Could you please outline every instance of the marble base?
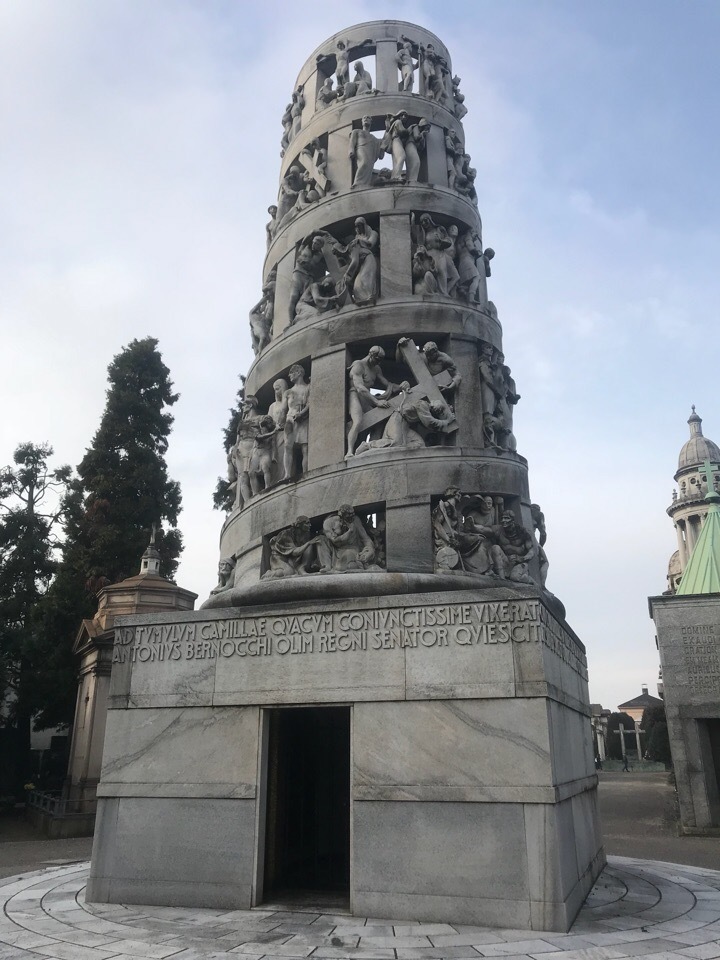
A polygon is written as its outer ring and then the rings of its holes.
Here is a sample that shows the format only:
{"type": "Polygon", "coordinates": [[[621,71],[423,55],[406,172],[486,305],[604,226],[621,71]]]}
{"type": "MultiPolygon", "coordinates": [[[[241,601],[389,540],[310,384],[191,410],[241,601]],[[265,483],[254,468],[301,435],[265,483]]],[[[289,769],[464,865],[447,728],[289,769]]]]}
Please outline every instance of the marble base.
{"type": "Polygon", "coordinates": [[[283,706],[349,705],[351,712],[350,904],[352,913],[399,919],[566,930],[605,862],[598,823],[584,647],[534,587],[490,589],[338,599],[127,618],[117,628],[103,771],[98,790],[98,816],[88,900],[247,909],[263,902],[268,710],[283,706]]]}

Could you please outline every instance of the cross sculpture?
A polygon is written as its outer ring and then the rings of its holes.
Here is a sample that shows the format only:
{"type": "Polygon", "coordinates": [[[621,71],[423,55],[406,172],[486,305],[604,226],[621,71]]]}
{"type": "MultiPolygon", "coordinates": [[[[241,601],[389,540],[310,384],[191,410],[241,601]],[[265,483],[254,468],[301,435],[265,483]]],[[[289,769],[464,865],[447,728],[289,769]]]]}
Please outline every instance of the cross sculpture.
{"type": "MultiPolygon", "coordinates": [[[[434,376],[430,373],[423,356],[418,350],[413,340],[409,339],[404,343],[399,345],[398,350],[417,383],[408,392],[408,397],[425,398],[432,404],[441,404],[449,411],[449,407],[439,388],[450,384],[452,379],[446,370],[434,376]]],[[[365,413],[361,422],[359,436],[362,437],[374,427],[386,420],[400,407],[402,396],[397,395],[388,401],[389,407],[374,407],[365,413]]],[[[459,428],[455,420],[445,428],[445,433],[453,433],[459,428]]]]}
{"type": "Polygon", "coordinates": [[[329,185],[329,181],[326,175],[317,166],[318,151],[314,149],[312,156],[307,148],[300,153],[299,160],[301,164],[314,180],[320,197],[324,197],[327,191],[329,185]]]}
{"type": "Polygon", "coordinates": [[[716,499],[718,495],[715,489],[715,484],[713,472],[713,467],[707,458],[700,469],[700,473],[703,474],[707,484],[707,491],[706,498],[716,499]]]}

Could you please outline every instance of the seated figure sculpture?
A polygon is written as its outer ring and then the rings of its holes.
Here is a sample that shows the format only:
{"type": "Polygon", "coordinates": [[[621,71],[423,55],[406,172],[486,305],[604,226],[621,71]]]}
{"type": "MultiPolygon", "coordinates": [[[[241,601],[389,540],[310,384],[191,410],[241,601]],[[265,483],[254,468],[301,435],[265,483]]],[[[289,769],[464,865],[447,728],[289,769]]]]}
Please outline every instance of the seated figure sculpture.
{"type": "Polygon", "coordinates": [[[379,273],[379,264],[377,253],[379,242],[378,232],[371,228],[363,217],[357,217],[354,223],[355,233],[344,246],[334,240],[331,244],[333,252],[341,263],[346,266],[342,280],[345,289],[354,303],[359,306],[371,305],[375,303],[378,295],[379,273]]]}
{"type": "Polygon", "coordinates": [[[270,539],[269,544],[269,568],[260,579],[269,580],[311,573],[310,566],[316,558],[316,546],[311,535],[311,526],[309,518],[304,516],[299,516],[290,527],[286,528],[270,539]]]}

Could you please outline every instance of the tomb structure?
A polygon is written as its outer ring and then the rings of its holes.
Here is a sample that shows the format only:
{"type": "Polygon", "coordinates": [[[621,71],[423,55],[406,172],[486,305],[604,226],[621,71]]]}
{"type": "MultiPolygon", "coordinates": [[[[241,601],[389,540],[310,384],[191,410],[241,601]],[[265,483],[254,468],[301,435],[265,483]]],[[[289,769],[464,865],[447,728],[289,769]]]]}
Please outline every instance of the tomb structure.
{"type": "Polygon", "coordinates": [[[520,396],[502,351],[502,330],[487,288],[493,250],[483,244],[474,170],[461,121],[469,109],[443,42],[423,28],[400,21],[375,21],[350,28],[323,43],[302,66],[282,121],[279,194],[269,208],[262,296],[250,315],[255,360],[248,373],[236,442],[228,455],[230,510],[221,531],[219,584],[198,613],[125,619],[117,631],[89,900],[244,907],[302,897],[335,897],[338,908],[371,916],[566,930],[604,864],[597,814],[585,648],[565,622],[562,604],[546,590],[545,519],[529,494],[527,461],[518,453],[512,416],[520,396]]]}

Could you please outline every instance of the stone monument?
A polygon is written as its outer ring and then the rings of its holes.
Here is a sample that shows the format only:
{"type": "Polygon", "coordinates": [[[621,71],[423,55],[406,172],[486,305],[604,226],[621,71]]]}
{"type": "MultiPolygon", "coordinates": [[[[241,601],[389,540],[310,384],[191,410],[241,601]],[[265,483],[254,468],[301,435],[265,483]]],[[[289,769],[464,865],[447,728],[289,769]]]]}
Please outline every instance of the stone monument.
{"type": "Polygon", "coordinates": [[[219,582],[203,609],[193,614],[125,618],[117,630],[89,900],[236,907],[335,896],[336,907],[371,916],[566,930],[604,864],[597,814],[585,651],[546,588],[545,519],[529,495],[527,462],[517,451],[513,414],[520,397],[502,351],[502,329],[486,288],[494,251],[483,245],[475,178],[461,120],[468,110],[446,48],[435,35],[409,22],[375,21],[350,28],[324,42],[303,65],[284,115],[278,201],[270,206],[261,300],[250,315],[255,359],[248,373],[236,442],[227,458],[233,504],[221,530],[219,582]]]}

